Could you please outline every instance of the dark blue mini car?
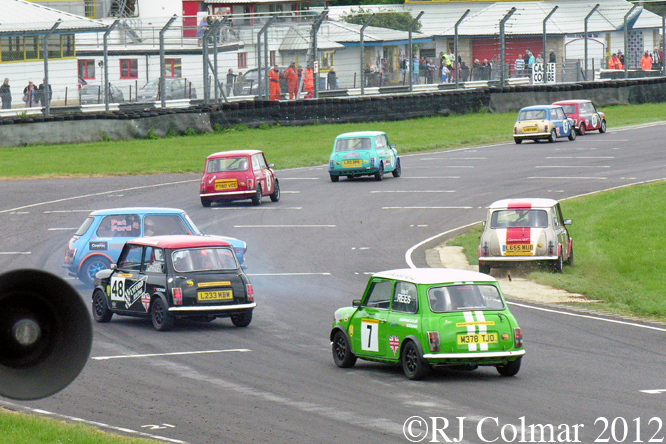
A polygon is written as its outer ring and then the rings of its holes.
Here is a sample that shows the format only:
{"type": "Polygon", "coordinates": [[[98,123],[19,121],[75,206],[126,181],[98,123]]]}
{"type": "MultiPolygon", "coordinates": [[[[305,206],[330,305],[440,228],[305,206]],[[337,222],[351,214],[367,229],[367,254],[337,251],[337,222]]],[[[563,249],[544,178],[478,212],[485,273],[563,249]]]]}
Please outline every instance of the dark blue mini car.
{"type": "MultiPolygon", "coordinates": [[[[92,285],[97,272],[103,269],[109,268],[111,264],[116,262],[124,245],[127,241],[142,237],[162,235],[173,235],[177,234],[203,236],[186,212],[180,209],[140,207],[136,208],[122,208],[93,211],[86,219],[69,242],[66,249],[63,267],[68,270],[70,275],[75,276],[88,285],[92,285]]],[[[247,248],[245,242],[232,237],[216,236],[210,236],[229,242],[233,248],[241,265],[244,261],[244,254],[247,248]]]]}

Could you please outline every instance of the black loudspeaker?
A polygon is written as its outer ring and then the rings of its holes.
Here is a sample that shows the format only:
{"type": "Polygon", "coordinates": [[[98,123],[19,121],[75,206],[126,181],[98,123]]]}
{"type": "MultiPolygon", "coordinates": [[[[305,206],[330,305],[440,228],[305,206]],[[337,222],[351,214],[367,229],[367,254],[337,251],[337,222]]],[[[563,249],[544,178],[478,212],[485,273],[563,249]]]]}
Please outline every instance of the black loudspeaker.
{"type": "Polygon", "coordinates": [[[0,274],[0,396],[21,400],[34,400],[49,396],[63,389],[76,378],[88,360],[92,344],[92,324],[87,306],[74,288],[58,276],[40,270],[20,269],[0,274]]]}

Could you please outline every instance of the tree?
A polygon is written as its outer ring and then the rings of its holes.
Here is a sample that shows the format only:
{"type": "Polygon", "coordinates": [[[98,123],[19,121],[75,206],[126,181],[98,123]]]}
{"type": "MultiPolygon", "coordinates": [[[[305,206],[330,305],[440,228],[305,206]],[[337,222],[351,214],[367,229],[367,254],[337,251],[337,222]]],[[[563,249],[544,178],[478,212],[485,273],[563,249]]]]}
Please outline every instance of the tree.
{"type": "MultiPolygon", "coordinates": [[[[409,12],[397,12],[387,9],[378,11],[376,16],[372,21],[371,26],[391,29],[403,31],[408,31],[409,25],[415,20],[409,12]]],[[[349,13],[342,16],[341,19],[346,22],[361,25],[365,24],[372,14],[371,10],[360,7],[357,9],[351,9],[349,13]]],[[[421,29],[421,23],[418,21],[412,29],[415,33],[421,29]]]]}

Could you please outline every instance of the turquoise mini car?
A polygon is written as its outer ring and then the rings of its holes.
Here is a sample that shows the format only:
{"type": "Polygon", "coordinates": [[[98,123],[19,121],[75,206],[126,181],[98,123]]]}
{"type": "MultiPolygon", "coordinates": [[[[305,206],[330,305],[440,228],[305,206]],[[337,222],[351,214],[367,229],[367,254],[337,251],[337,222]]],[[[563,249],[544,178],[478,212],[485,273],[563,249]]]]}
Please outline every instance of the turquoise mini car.
{"type": "Polygon", "coordinates": [[[361,132],[345,133],[336,137],[329,161],[328,171],[332,182],[338,182],[341,176],[346,176],[350,179],[360,176],[374,176],[375,180],[381,181],[385,173],[389,173],[398,178],[401,174],[401,166],[395,145],[391,145],[386,134],[378,131],[365,131],[361,132]]]}
{"type": "Polygon", "coordinates": [[[524,353],[522,330],[509,310],[496,279],[488,275],[470,271],[436,268],[390,270],[375,274],[370,278],[362,299],[353,301],[352,306],[338,309],[335,313],[330,337],[334,362],[338,367],[347,368],[355,365],[357,358],[372,361],[400,364],[407,378],[415,380],[425,377],[432,366],[437,366],[473,370],[480,366],[494,366],[501,376],[513,376],[518,374],[524,353]]]}

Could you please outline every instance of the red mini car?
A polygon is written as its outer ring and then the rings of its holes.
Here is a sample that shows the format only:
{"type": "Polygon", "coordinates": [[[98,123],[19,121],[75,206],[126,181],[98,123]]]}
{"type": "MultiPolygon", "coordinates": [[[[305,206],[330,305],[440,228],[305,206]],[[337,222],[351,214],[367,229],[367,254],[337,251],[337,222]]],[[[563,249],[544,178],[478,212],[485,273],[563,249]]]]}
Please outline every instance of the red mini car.
{"type": "Polygon", "coordinates": [[[274,164],[267,164],[263,152],[258,150],[237,150],[214,153],[207,157],[205,169],[200,185],[200,195],[202,206],[209,207],[213,201],[225,201],[251,199],[254,205],[260,205],[263,196],[269,196],[272,202],[277,202],[280,198],[280,190],[278,180],[273,169],[274,164]]]}
{"type": "Polygon", "coordinates": [[[576,131],[579,135],[584,135],[586,131],[597,130],[601,133],[606,133],[606,119],[605,114],[597,110],[590,100],[567,100],[553,103],[553,105],[558,105],[562,106],[566,115],[574,120],[576,131]]]}

